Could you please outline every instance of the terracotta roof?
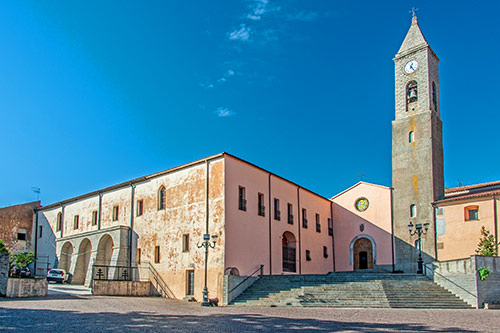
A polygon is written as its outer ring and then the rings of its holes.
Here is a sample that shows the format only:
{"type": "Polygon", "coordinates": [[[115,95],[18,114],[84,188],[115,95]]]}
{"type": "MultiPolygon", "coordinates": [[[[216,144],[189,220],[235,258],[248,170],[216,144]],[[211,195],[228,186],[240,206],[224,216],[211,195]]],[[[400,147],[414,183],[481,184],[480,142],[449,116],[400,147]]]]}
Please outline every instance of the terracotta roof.
{"type": "Polygon", "coordinates": [[[484,187],[496,186],[496,185],[500,186],[500,181],[494,181],[496,182],[491,182],[479,184],[470,185],[466,186],[445,189],[445,194],[457,192],[468,191],[468,190],[477,189],[484,187]]]}
{"type": "Polygon", "coordinates": [[[491,196],[498,195],[500,196],[500,181],[496,181],[494,182],[484,183],[480,184],[470,185],[461,187],[446,189],[444,198],[435,202],[440,203],[461,200],[473,199],[478,198],[491,196]]]}

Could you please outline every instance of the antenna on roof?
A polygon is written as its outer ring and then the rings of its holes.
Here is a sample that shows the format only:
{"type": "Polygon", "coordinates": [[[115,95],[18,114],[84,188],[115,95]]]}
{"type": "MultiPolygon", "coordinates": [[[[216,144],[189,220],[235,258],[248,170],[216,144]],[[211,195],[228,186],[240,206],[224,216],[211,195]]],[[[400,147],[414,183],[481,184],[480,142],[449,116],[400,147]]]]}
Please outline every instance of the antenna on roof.
{"type": "Polygon", "coordinates": [[[461,181],[459,180],[461,179],[457,179],[458,185],[457,187],[462,187],[463,185],[461,181]]]}
{"type": "Polygon", "coordinates": [[[39,187],[33,187],[31,188],[33,192],[37,195],[37,201],[39,201],[40,194],[41,190],[39,187]]]}

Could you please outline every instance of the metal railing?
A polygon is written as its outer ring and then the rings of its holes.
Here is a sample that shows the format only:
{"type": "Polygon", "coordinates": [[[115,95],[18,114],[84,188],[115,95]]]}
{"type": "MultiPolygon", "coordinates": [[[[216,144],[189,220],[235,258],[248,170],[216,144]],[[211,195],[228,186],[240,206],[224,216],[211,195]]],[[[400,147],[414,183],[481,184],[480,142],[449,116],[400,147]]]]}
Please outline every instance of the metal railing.
{"type": "Polygon", "coordinates": [[[434,273],[432,274],[436,274],[447,281],[448,282],[454,285],[460,289],[464,291],[472,296],[477,299],[477,296],[469,291],[443,275],[437,272],[436,271],[431,265],[424,263],[424,268],[425,270],[423,275],[430,279],[427,275],[426,272],[426,271],[428,268],[434,273]]]}
{"type": "Polygon", "coordinates": [[[157,271],[151,263],[149,263],[149,270],[151,274],[151,281],[155,283],[155,287],[162,297],[170,298],[174,298],[174,294],[173,293],[157,271]]]}
{"type": "Polygon", "coordinates": [[[235,286],[228,291],[228,295],[229,295],[235,290],[249,279],[254,276],[258,271],[259,273],[259,277],[257,278],[260,278],[263,274],[264,265],[262,263],[259,267],[259,268],[249,275],[235,286]]]}
{"type": "Polygon", "coordinates": [[[97,265],[94,264],[92,269],[93,273],[92,276],[94,281],[97,280],[120,281],[139,281],[139,271],[138,267],[130,266],[119,266],[97,265]]]}

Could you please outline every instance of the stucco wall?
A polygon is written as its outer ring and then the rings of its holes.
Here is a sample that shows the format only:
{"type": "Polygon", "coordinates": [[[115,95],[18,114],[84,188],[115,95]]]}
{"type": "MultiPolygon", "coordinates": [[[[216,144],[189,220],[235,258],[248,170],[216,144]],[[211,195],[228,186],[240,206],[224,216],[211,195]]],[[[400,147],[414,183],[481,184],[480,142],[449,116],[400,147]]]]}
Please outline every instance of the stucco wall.
{"type": "Polygon", "coordinates": [[[336,271],[348,271],[353,270],[353,260],[351,250],[354,240],[358,237],[369,237],[375,242],[376,252],[373,257],[376,258],[375,266],[376,265],[385,270],[392,270],[392,256],[391,213],[391,189],[387,187],[361,182],[356,185],[334,197],[333,200],[335,248],[336,264],[336,271]],[[355,203],[359,198],[364,198],[368,199],[369,205],[365,211],[361,212],[355,208],[355,203]]]}
{"type": "Polygon", "coordinates": [[[494,210],[495,201],[491,198],[481,198],[474,200],[461,201],[439,204],[437,207],[442,209],[443,215],[436,215],[437,233],[438,260],[452,260],[462,258],[467,258],[475,253],[481,234],[480,230],[483,225],[494,235],[495,233],[494,210]],[[468,221],[465,220],[465,206],[479,206],[479,219],[468,221]]]}
{"type": "Polygon", "coordinates": [[[282,257],[282,238],[285,231],[291,232],[296,240],[296,273],[309,274],[323,274],[333,271],[332,239],[328,234],[327,219],[330,215],[330,201],[301,188],[294,184],[238,159],[226,156],[226,232],[227,238],[225,260],[226,267],[236,267],[242,275],[247,275],[258,269],[260,264],[264,264],[264,274],[283,274],[282,257]],[[245,188],[247,202],[245,211],[239,209],[238,205],[239,195],[238,190],[241,185],[245,188]],[[264,197],[265,216],[258,216],[258,193],[262,193],[264,197]],[[274,218],[274,197],[280,200],[280,221],[274,218]],[[289,224],[287,218],[287,203],[293,204],[293,224],[289,224]],[[308,228],[302,228],[302,208],[307,208],[308,228]],[[315,213],[320,214],[321,232],[316,232],[315,219],[315,213]],[[305,261],[305,250],[311,251],[311,261],[305,261]],[[323,258],[323,246],[327,246],[329,257],[323,258]]]}

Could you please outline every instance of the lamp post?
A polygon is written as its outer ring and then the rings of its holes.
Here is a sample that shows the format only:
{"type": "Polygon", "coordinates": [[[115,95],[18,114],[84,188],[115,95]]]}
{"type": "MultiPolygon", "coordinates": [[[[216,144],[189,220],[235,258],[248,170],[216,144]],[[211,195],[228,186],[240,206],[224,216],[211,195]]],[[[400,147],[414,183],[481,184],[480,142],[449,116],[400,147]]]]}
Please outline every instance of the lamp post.
{"type": "Polygon", "coordinates": [[[410,224],[408,225],[410,236],[412,236],[416,234],[418,236],[418,240],[419,254],[417,261],[417,274],[423,274],[423,261],[422,257],[421,240],[421,236],[426,234],[428,230],[429,224],[429,223],[420,224],[416,224],[414,225],[410,220],[410,224]]]}
{"type": "Polygon", "coordinates": [[[200,248],[204,247],[205,249],[205,260],[204,279],[203,300],[201,304],[201,306],[210,306],[208,298],[207,279],[207,275],[208,253],[208,249],[210,248],[214,248],[216,243],[217,237],[217,235],[213,235],[211,236],[208,234],[204,234],[203,237],[203,241],[200,245],[198,242],[197,247],[200,248]],[[212,241],[210,241],[210,238],[212,238],[212,241]]]}

